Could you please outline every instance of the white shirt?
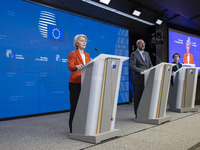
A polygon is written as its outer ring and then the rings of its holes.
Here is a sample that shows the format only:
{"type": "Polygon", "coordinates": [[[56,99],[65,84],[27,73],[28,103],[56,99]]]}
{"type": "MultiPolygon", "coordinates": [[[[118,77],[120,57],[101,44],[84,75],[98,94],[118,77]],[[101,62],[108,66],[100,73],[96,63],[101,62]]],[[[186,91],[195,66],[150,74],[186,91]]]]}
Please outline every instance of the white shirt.
{"type": "Polygon", "coordinates": [[[82,52],[81,56],[84,63],[85,66],[85,54],[83,53],[82,52]]]}
{"type": "Polygon", "coordinates": [[[145,60],[144,51],[139,51],[141,50],[137,49],[142,57],[145,62],[145,60]]]}
{"type": "Polygon", "coordinates": [[[187,54],[187,61],[189,65],[190,63],[190,54],[187,54]]]}

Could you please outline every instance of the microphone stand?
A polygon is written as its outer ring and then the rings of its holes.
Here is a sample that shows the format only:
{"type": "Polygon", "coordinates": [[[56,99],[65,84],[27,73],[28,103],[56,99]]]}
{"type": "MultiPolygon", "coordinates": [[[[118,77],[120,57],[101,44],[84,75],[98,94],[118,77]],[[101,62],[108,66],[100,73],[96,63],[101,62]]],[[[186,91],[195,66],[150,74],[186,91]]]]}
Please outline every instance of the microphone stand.
{"type": "Polygon", "coordinates": [[[156,57],[156,58],[159,62],[160,64],[162,62],[158,56],[155,55],[157,54],[152,53],[152,55],[156,57]]]}

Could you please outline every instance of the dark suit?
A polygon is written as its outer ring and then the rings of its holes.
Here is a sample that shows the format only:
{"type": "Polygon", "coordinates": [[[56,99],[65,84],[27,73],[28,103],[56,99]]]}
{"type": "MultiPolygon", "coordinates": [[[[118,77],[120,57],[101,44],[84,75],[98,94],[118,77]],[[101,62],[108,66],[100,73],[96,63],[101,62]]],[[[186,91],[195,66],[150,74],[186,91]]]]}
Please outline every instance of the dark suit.
{"type": "MultiPolygon", "coordinates": [[[[177,65],[173,66],[172,71],[174,71],[174,72],[178,70],[177,66],[175,66],[177,65]]],[[[179,69],[182,67],[182,64],[178,63],[179,69]]],[[[175,62],[172,63],[177,64],[175,62]]]]}
{"type": "Polygon", "coordinates": [[[130,61],[130,70],[134,71],[133,72],[132,81],[134,89],[134,108],[136,116],[137,116],[137,109],[143,92],[144,88],[144,75],[141,75],[140,73],[145,70],[150,68],[153,67],[150,57],[148,52],[144,51],[143,53],[145,57],[145,62],[141,55],[138,49],[131,54],[130,61]]]}
{"type": "MultiPolygon", "coordinates": [[[[176,65],[172,67],[172,72],[174,72],[178,70],[177,66],[176,65]]],[[[171,84],[173,87],[173,76],[171,76],[171,84]]],[[[182,64],[178,63],[179,69],[182,67],[182,64]]],[[[177,64],[175,62],[172,63],[177,64]]]]}

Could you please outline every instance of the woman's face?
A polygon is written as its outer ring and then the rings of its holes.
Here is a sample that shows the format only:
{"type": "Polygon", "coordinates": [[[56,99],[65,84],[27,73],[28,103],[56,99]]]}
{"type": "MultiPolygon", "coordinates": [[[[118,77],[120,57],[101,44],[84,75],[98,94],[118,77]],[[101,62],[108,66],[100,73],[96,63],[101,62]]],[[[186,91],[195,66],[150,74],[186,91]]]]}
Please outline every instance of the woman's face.
{"type": "Polygon", "coordinates": [[[77,45],[78,49],[80,49],[84,50],[86,46],[86,39],[83,37],[79,37],[79,39],[76,45],[77,45]]]}
{"type": "Polygon", "coordinates": [[[186,50],[188,54],[190,51],[190,45],[187,41],[186,44],[186,50]]]}

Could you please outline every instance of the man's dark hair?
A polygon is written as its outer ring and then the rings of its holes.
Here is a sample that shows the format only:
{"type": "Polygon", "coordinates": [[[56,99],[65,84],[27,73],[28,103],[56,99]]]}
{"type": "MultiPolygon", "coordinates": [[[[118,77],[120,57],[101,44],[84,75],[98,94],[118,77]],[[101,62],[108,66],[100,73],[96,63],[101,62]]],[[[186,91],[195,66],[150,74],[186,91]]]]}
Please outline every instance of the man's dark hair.
{"type": "Polygon", "coordinates": [[[176,52],[173,56],[173,59],[175,55],[178,55],[180,59],[180,55],[177,53],[176,52]]]}

